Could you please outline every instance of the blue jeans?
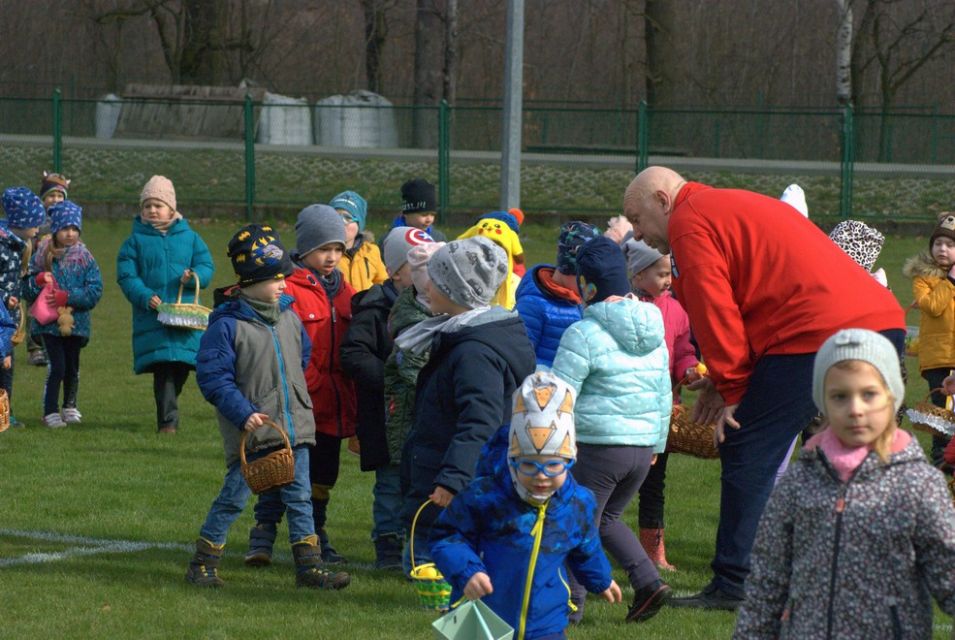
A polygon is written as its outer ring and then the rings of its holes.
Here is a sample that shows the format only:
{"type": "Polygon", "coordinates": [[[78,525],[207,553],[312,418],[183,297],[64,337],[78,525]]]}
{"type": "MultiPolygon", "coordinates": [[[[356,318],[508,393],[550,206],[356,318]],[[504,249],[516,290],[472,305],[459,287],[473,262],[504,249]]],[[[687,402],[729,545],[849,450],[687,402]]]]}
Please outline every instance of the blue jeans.
{"type": "MultiPolygon", "coordinates": [[[[722,468],[720,510],[715,556],[711,565],[714,575],[712,584],[731,596],[743,598],[743,583],[750,571],[750,555],[760,517],[774,485],[777,471],[795,438],[817,413],[812,397],[812,373],[815,353],[792,355],[770,355],[760,358],[754,367],[747,390],[735,413],[735,417],[741,425],[740,430],[726,429],[725,440],[719,447],[722,468]]],[[[904,330],[882,331],[901,354],[904,347],[904,330]]]]}
{"type": "MultiPolygon", "coordinates": [[[[293,448],[295,464],[294,480],[292,484],[259,495],[259,501],[279,510],[288,509],[289,542],[296,543],[315,533],[310,497],[311,493],[309,478],[309,454],[307,445],[301,445],[293,448]]],[[[222,488],[213,503],[200,532],[200,536],[212,543],[219,545],[224,544],[230,527],[240,515],[251,495],[251,491],[241,473],[239,462],[228,468],[222,488]]],[[[269,451],[263,451],[248,456],[250,461],[265,455],[269,451]]]]}
{"type": "Polygon", "coordinates": [[[401,517],[401,512],[403,501],[400,485],[400,469],[398,465],[389,464],[376,468],[375,473],[376,480],[373,489],[373,500],[372,511],[373,519],[372,540],[384,535],[402,535],[404,531],[404,522],[401,517]]]}

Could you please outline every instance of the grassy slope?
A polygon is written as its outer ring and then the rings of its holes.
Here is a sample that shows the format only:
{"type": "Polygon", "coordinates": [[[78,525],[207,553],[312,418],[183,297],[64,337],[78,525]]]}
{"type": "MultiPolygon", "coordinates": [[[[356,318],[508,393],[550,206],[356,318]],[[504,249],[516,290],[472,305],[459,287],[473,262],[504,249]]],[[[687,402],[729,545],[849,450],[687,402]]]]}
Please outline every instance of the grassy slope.
{"type": "MultiPolygon", "coordinates": [[[[86,417],[82,427],[51,431],[38,426],[44,370],[26,365],[24,351],[18,351],[15,412],[29,427],[0,435],[0,528],[47,531],[80,536],[188,545],[193,540],[223,477],[222,453],[212,411],[190,380],[182,397],[183,425],[177,437],[160,438],[156,436],[150,377],[132,375],[128,307],[115,283],[115,256],[129,225],[89,222],[85,238],[104,270],[105,297],[94,313],[94,338],[83,353],[80,407],[86,417]]],[[[232,530],[223,570],[228,586],[221,591],[199,591],[182,580],[189,554],[185,549],[155,549],[129,553],[99,553],[41,565],[0,567],[0,590],[4,594],[0,624],[0,638],[35,637],[86,638],[214,638],[269,637],[322,639],[340,636],[387,639],[430,637],[431,613],[419,610],[411,586],[399,577],[367,569],[374,557],[369,539],[371,475],[359,473],[356,459],[343,453],[343,471],[331,505],[330,530],[337,547],[356,563],[352,587],[341,593],[317,593],[295,589],[283,528],[278,565],[266,570],[248,570],[240,563],[251,518],[248,509],[232,530]]],[[[677,591],[694,591],[707,580],[718,509],[718,464],[674,455],[668,479],[668,556],[681,570],[668,578],[677,591]]],[[[625,608],[591,601],[586,623],[570,633],[573,638],[596,639],[634,632],[645,638],[713,638],[731,635],[733,615],[667,610],[638,630],[621,627],[625,608]]],[[[909,287],[899,272],[901,264],[924,240],[890,238],[881,260],[903,305],[911,301],[909,287]]],[[[216,285],[225,284],[231,276],[224,249],[232,226],[215,224],[200,227],[218,266],[216,285]]],[[[81,546],[0,535],[0,559],[81,546]]],[[[525,233],[528,264],[551,260],[555,230],[529,226],[525,233]]],[[[924,396],[924,383],[914,376],[909,389],[909,400],[924,396]]],[[[635,512],[626,517],[635,526],[635,512]]]]}

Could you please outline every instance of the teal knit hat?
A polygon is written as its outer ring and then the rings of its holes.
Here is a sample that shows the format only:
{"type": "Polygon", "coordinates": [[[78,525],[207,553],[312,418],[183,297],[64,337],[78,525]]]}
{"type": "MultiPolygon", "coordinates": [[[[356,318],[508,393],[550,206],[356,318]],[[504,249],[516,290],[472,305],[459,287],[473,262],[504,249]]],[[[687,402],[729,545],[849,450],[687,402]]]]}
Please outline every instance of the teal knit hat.
{"type": "Polygon", "coordinates": [[[337,210],[342,210],[347,212],[359,226],[359,232],[365,229],[367,217],[367,203],[365,199],[357,193],[353,191],[344,191],[331,199],[328,205],[337,210]]]}

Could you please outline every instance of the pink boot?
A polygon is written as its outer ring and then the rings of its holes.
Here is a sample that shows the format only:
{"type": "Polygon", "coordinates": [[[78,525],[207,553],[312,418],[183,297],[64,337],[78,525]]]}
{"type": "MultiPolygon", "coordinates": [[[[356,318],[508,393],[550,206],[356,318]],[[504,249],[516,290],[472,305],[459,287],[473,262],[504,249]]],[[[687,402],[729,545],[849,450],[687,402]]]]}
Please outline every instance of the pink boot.
{"type": "Polygon", "coordinates": [[[664,533],[664,529],[647,529],[641,528],[639,534],[640,542],[650,559],[659,570],[672,571],[676,571],[676,567],[668,563],[665,556],[664,533]]]}

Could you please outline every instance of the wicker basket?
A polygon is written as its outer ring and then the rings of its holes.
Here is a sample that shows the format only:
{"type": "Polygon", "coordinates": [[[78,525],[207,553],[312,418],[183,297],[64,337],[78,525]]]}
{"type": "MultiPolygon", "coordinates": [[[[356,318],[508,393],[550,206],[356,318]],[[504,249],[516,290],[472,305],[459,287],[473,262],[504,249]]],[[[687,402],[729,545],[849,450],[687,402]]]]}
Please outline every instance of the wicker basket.
{"type": "Polygon", "coordinates": [[[955,414],[951,409],[934,405],[931,401],[931,395],[935,392],[942,392],[941,387],[931,390],[923,401],[916,403],[915,407],[907,410],[906,414],[914,429],[935,435],[942,435],[950,437],[955,435],[955,414]]]}
{"type": "Polygon", "coordinates": [[[243,431],[240,443],[240,455],[241,471],[248,485],[253,493],[260,494],[270,490],[290,484],[294,481],[294,457],[288,436],[283,429],[271,420],[266,420],[263,426],[272,428],[279,432],[284,442],[284,448],[272,452],[251,462],[247,462],[245,450],[249,432],[243,431]]]}
{"type": "Polygon", "coordinates": [[[10,426],[10,407],[9,398],[6,391],[0,388],[0,433],[6,431],[10,426]]]}
{"type": "Polygon", "coordinates": [[[674,405],[669,428],[666,451],[670,453],[681,453],[705,459],[719,458],[719,452],[716,446],[714,437],[715,429],[715,424],[704,425],[690,421],[692,411],[683,405],[674,405]]]}
{"type": "Polygon", "coordinates": [[[157,306],[158,319],[161,324],[171,327],[199,330],[205,330],[208,325],[208,318],[211,312],[209,308],[199,304],[200,285],[198,275],[192,273],[195,283],[195,303],[182,303],[182,297],[184,283],[180,282],[176,303],[162,303],[157,306]]]}

